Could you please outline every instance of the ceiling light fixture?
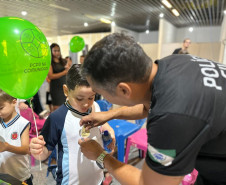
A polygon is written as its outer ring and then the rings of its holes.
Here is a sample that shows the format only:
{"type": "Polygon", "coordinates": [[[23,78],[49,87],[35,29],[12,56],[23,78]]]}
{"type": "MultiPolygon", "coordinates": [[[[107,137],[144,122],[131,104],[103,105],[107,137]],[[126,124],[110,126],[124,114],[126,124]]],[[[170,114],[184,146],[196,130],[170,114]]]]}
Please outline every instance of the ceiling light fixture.
{"type": "Polygon", "coordinates": [[[190,27],[189,30],[191,32],[193,32],[193,27],[190,27]]]}
{"type": "Polygon", "coordinates": [[[146,30],[145,33],[148,34],[149,34],[149,30],[146,30]]]}
{"type": "Polygon", "coordinates": [[[87,27],[88,25],[87,21],[86,23],[85,21],[84,26],[87,27]]]}
{"type": "Polygon", "coordinates": [[[25,15],[26,17],[27,13],[26,11],[22,11],[21,13],[24,17],[25,15]]]}
{"type": "Polygon", "coordinates": [[[172,9],[172,13],[176,16],[179,16],[180,15],[178,11],[176,9],[172,9]]]}
{"type": "Polygon", "coordinates": [[[103,18],[100,18],[100,20],[102,23],[111,24],[111,21],[107,19],[103,18]]]}
{"type": "Polygon", "coordinates": [[[166,7],[171,8],[172,8],[172,5],[166,0],[162,0],[162,2],[166,7]]]}
{"type": "Polygon", "coordinates": [[[70,11],[70,9],[65,7],[60,6],[53,4],[49,4],[49,6],[54,8],[59,9],[66,11],[70,11]]]}
{"type": "Polygon", "coordinates": [[[161,12],[159,15],[160,18],[163,18],[164,16],[163,12],[162,14],[161,12]]]}
{"type": "Polygon", "coordinates": [[[111,23],[111,26],[115,26],[116,25],[114,21],[111,23]]]}
{"type": "Polygon", "coordinates": [[[226,10],[224,10],[224,14],[226,14],[226,10]]]}
{"type": "Polygon", "coordinates": [[[115,14],[115,12],[116,2],[113,2],[111,12],[111,13],[112,18],[115,14]]]}

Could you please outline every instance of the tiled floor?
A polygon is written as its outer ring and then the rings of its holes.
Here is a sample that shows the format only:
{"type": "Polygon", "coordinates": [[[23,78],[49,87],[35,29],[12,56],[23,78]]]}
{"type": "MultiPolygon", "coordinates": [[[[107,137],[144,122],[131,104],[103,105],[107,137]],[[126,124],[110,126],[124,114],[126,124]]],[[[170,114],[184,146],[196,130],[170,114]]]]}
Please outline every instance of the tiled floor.
{"type": "MultiPolygon", "coordinates": [[[[55,185],[56,183],[52,176],[51,172],[47,178],[46,175],[47,165],[44,163],[42,163],[42,170],[40,171],[39,165],[39,161],[36,161],[36,165],[35,166],[31,168],[32,173],[34,178],[33,179],[33,184],[36,185],[55,185]]],[[[143,165],[144,159],[140,159],[138,156],[138,150],[135,148],[131,147],[129,158],[129,164],[130,164],[137,167],[137,168],[141,169],[142,165],[143,165]]],[[[113,178],[113,181],[111,185],[120,185],[120,184],[117,180],[113,178]]]]}

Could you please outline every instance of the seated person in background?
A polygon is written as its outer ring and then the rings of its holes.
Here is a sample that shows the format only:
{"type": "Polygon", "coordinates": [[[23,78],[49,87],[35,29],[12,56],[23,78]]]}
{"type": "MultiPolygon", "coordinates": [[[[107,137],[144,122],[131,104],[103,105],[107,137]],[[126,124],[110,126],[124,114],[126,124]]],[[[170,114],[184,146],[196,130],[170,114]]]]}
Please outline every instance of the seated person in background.
{"type": "MultiPolygon", "coordinates": [[[[65,96],[67,97],[67,101],[48,117],[43,128],[40,137],[31,139],[30,150],[33,156],[37,159],[45,160],[55,148],[58,144],[57,179],[57,184],[64,184],[75,185],[79,184],[83,185],[98,185],[102,183],[103,179],[103,171],[97,166],[96,162],[91,161],[82,155],[78,141],[82,137],[81,134],[85,131],[83,127],[81,127],[79,123],[82,116],[90,114],[92,112],[100,112],[100,108],[96,102],[94,102],[95,93],[89,85],[86,79],[81,76],[79,65],[73,65],[68,72],[66,79],[66,85],[63,86],[65,96]]],[[[95,140],[103,146],[101,131],[108,130],[114,140],[109,147],[113,150],[115,143],[115,137],[113,129],[106,123],[101,127],[96,127],[91,129],[88,137],[95,140]]]]}
{"type": "Polygon", "coordinates": [[[183,43],[182,48],[179,48],[175,49],[173,53],[171,54],[189,54],[188,51],[188,49],[191,43],[191,40],[187,38],[188,39],[184,39],[183,43]]]}
{"type": "Polygon", "coordinates": [[[30,170],[29,157],[30,152],[29,151],[29,133],[30,125],[29,121],[24,118],[17,113],[15,109],[17,102],[16,98],[14,98],[4,92],[4,91],[0,90],[0,148],[0,173],[8,174],[16,178],[21,181],[25,181],[28,185],[32,185],[32,179],[30,170]]]}

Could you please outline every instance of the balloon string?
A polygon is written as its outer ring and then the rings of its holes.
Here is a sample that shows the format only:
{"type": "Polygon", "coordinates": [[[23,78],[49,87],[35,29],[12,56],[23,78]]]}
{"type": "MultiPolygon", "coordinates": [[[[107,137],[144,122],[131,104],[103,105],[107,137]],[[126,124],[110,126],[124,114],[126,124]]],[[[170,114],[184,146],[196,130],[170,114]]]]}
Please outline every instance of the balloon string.
{"type": "MultiPolygon", "coordinates": [[[[38,131],[37,127],[36,120],[33,109],[33,106],[31,100],[32,102],[32,97],[30,100],[30,106],[32,111],[33,119],[35,124],[36,134],[37,139],[38,137],[38,131]]],[[[41,161],[41,157],[39,154],[39,160],[40,172],[42,169],[41,161]]]]}

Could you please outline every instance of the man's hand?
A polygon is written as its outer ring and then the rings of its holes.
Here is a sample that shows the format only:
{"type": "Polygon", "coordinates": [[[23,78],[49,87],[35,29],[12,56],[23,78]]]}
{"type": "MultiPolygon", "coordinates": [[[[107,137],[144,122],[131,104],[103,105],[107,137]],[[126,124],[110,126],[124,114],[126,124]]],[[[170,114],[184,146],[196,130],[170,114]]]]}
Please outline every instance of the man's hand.
{"type": "Polygon", "coordinates": [[[81,118],[80,123],[81,126],[84,125],[84,127],[88,130],[94,127],[96,127],[102,125],[108,121],[109,120],[109,116],[108,114],[110,113],[106,112],[94,112],[90,114],[81,118]]]}
{"type": "Polygon", "coordinates": [[[93,140],[91,140],[87,138],[85,139],[80,139],[78,143],[79,144],[81,148],[81,152],[89,159],[92,160],[96,160],[99,156],[104,150],[101,146],[100,144],[93,140]]]}

